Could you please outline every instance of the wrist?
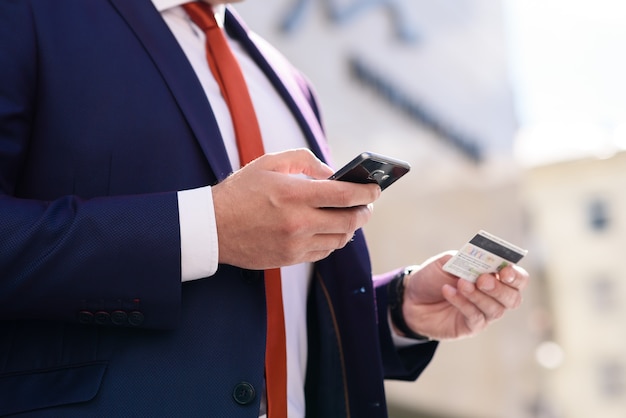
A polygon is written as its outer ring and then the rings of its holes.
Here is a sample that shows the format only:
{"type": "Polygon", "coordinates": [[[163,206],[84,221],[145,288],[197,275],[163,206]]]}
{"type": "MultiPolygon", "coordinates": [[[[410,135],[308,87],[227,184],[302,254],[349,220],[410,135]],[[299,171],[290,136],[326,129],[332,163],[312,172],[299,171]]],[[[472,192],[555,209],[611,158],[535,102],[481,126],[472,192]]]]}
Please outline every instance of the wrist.
{"type": "Polygon", "coordinates": [[[387,285],[388,301],[389,310],[392,324],[398,332],[404,335],[405,337],[421,341],[429,341],[430,338],[415,332],[408,326],[404,317],[403,309],[405,286],[405,279],[413,270],[410,266],[397,274],[387,285]]]}

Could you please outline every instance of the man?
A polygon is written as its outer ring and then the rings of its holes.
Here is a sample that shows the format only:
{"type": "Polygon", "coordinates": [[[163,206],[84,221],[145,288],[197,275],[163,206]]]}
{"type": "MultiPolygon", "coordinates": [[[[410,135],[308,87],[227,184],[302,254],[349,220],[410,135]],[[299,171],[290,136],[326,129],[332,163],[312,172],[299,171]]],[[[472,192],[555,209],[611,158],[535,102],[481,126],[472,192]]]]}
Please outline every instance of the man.
{"type": "Polygon", "coordinates": [[[287,398],[290,417],[386,417],[383,378],[415,379],[430,361],[437,343],[423,338],[448,339],[475,334],[518,304],[529,277],[522,269],[509,267],[497,275],[483,275],[475,285],[455,278],[440,270],[448,255],[439,256],[405,274],[402,269],[373,279],[361,228],[371,216],[370,205],[381,195],[378,186],[329,181],[328,155],[315,100],[307,82],[275,51],[245,27],[232,10],[209,1],[224,20],[230,46],[245,75],[267,154],[240,169],[233,125],[227,104],[206,62],[203,34],[176,0],[6,0],[0,3],[0,346],[0,415],[31,417],[150,416],[257,417],[264,412],[266,306],[263,270],[281,267],[287,342],[287,398]]]}

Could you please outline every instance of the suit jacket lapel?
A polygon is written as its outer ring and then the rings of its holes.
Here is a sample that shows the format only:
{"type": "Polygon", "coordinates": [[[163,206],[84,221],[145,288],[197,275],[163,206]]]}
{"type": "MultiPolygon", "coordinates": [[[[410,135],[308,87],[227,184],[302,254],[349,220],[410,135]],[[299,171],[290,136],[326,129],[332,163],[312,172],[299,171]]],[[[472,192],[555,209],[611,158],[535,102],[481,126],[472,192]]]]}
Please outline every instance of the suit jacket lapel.
{"type": "Polygon", "coordinates": [[[218,181],[223,179],[232,172],[227,153],[222,140],[217,122],[199,81],[181,48],[158,12],[149,1],[109,0],[127,22],[142,43],[161,73],[179,107],[187,120],[197,139],[218,181]]]}
{"type": "Polygon", "coordinates": [[[248,29],[241,19],[229,6],[226,11],[226,18],[225,25],[228,32],[243,45],[252,58],[263,71],[292,112],[306,138],[311,149],[318,157],[327,163],[331,163],[330,154],[323,130],[318,117],[317,110],[312,107],[313,103],[307,95],[311,93],[305,80],[284,57],[270,45],[248,29]]]}
{"type": "MultiPolygon", "coordinates": [[[[176,40],[163,20],[150,1],[109,0],[127,22],[132,30],[144,46],[162,75],[179,107],[185,116],[218,180],[222,180],[232,172],[227,153],[223,143],[215,117],[194,71],[176,40]]],[[[237,16],[231,8],[226,9],[226,26],[228,31],[236,37],[267,76],[294,115],[313,152],[322,160],[331,163],[330,154],[316,110],[307,96],[310,92],[304,79],[281,54],[253,33],[249,32],[242,20],[237,16]]]]}

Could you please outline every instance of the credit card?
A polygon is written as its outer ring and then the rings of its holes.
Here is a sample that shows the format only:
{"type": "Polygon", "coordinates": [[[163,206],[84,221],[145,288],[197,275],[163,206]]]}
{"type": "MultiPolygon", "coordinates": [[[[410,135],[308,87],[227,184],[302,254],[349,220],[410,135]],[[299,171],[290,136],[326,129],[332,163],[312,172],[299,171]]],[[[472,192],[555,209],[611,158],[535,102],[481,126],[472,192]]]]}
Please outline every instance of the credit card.
{"type": "Polygon", "coordinates": [[[529,252],[500,238],[485,231],[481,230],[471,239],[443,266],[443,270],[468,281],[475,282],[480,275],[484,273],[492,273],[497,272],[509,264],[516,264],[529,252]]]}

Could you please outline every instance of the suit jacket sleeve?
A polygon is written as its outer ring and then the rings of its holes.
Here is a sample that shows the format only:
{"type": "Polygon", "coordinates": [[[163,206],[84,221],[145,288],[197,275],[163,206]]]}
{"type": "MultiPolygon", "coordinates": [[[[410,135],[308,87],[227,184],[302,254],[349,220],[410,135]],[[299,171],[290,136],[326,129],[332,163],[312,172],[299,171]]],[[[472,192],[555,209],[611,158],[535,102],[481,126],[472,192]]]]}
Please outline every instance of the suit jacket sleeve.
{"type": "Polygon", "coordinates": [[[387,274],[375,277],[374,286],[375,286],[382,359],[385,373],[385,378],[401,380],[415,380],[422,372],[431,361],[437,348],[438,342],[434,341],[417,344],[405,347],[397,348],[394,344],[391,334],[391,330],[389,326],[388,315],[387,283],[393,278],[398,271],[394,271],[387,274]]]}
{"type": "Polygon", "coordinates": [[[41,184],[39,191],[24,193],[21,185],[26,174],[38,169],[29,166],[33,139],[38,136],[33,122],[38,112],[38,85],[36,40],[27,2],[2,2],[0,9],[0,98],[0,320],[25,319],[44,319],[77,322],[81,311],[98,312],[128,311],[141,312],[143,319],[141,326],[170,328],[176,325],[180,302],[180,247],[176,192],[138,195],[80,198],[69,193],[49,199],[37,197],[46,195],[46,186],[54,185],[56,172],[45,173],[50,184],[41,184]]]}

